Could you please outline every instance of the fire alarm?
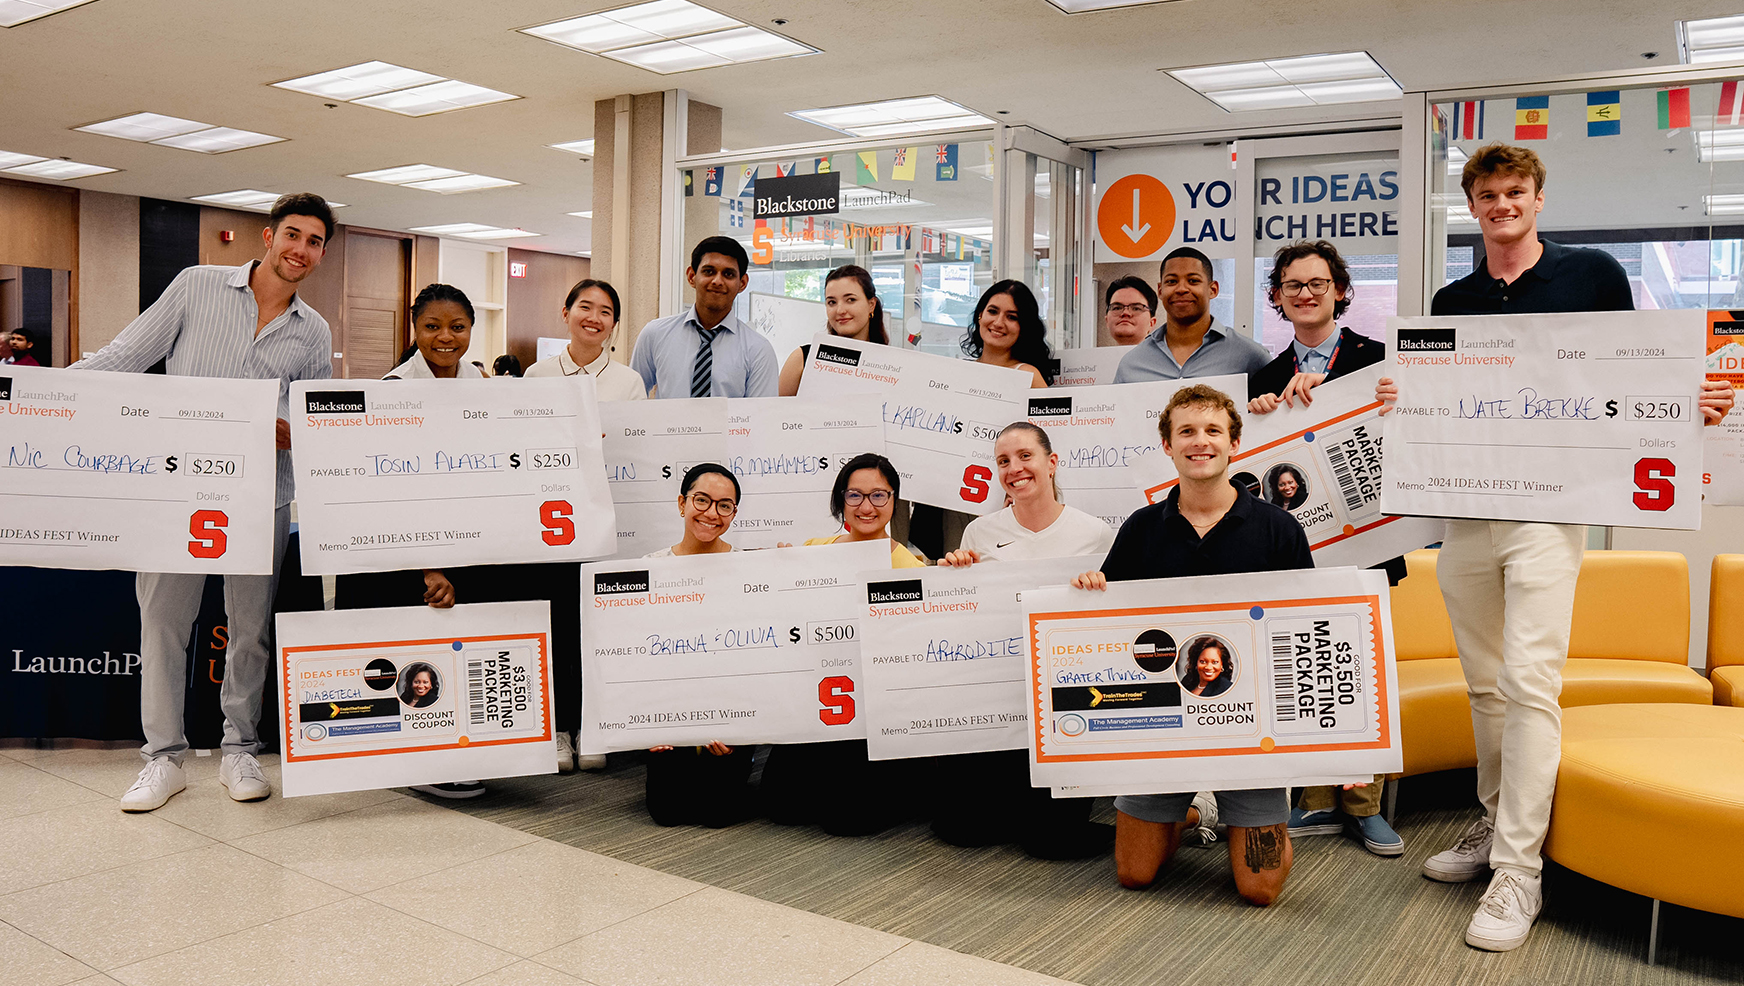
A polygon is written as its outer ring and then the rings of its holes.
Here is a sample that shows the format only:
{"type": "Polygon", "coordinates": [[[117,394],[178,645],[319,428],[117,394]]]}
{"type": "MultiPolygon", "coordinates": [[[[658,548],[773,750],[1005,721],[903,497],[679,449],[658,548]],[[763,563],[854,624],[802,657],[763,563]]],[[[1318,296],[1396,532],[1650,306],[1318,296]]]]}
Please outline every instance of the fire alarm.
{"type": "Polygon", "coordinates": [[[234,241],[235,235],[232,230],[222,230],[220,233],[221,242],[228,244],[234,241]]]}

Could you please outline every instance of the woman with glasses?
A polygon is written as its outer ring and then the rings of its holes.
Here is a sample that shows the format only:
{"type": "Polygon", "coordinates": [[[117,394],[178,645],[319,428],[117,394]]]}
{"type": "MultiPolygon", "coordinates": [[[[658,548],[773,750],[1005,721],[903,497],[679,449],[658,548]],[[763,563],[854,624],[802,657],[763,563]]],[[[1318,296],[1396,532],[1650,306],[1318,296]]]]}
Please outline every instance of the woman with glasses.
{"type": "MultiPolygon", "coordinates": [[[[1334,245],[1326,241],[1301,241],[1278,250],[1270,276],[1272,308],[1291,322],[1295,335],[1289,348],[1249,379],[1249,414],[1263,415],[1299,400],[1304,407],[1311,403],[1313,387],[1385,359],[1385,344],[1335,325],[1350,305],[1352,292],[1349,269],[1334,245]]],[[[1379,813],[1384,777],[1377,777],[1374,783],[1342,790],[1334,785],[1303,788],[1289,819],[1289,834],[1295,838],[1348,831],[1376,855],[1392,856],[1404,853],[1404,842],[1379,813]]],[[[1405,576],[1405,561],[1401,556],[1375,567],[1386,571],[1394,586],[1405,576]]],[[[1284,491],[1273,487],[1267,494],[1281,495],[1284,491]]],[[[1301,497],[1299,476],[1292,476],[1301,497]]]]}
{"type": "MultiPolygon", "coordinates": [[[[663,826],[699,824],[716,829],[734,824],[748,816],[753,746],[731,747],[716,740],[702,746],[656,746],[649,751],[645,791],[648,811],[655,822],[663,826]]],[[[741,489],[734,473],[717,463],[703,463],[689,468],[682,480],[677,506],[686,526],[680,543],[648,553],[645,558],[662,558],[738,551],[722,538],[735,516],[741,489]]]]}
{"type": "MultiPolygon", "coordinates": [[[[908,780],[916,765],[911,761],[870,761],[864,739],[832,742],[772,746],[764,771],[761,789],[769,819],[783,825],[819,824],[829,834],[844,836],[873,834],[901,821],[915,786],[908,780]]],[[[808,546],[888,538],[888,525],[900,486],[900,475],[885,456],[866,452],[845,462],[831,491],[830,512],[846,529],[840,534],[805,541],[808,546]]],[[[892,538],[891,557],[893,568],[925,567],[923,562],[892,538]]]]}
{"type": "MultiPolygon", "coordinates": [[[[830,335],[881,345],[888,345],[884,311],[870,274],[864,267],[850,264],[830,270],[825,277],[824,298],[827,331],[830,335]]],[[[784,397],[797,395],[806,364],[809,360],[811,347],[809,343],[799,346],[788,358],[779,373],[778,394],[784,397]]]]}

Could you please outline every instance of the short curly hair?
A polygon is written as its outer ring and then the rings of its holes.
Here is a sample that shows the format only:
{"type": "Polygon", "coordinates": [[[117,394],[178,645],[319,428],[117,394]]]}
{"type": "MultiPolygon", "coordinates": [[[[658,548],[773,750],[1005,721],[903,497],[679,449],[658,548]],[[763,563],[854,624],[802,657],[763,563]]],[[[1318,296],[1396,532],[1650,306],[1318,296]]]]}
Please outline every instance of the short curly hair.
{"type": "Polygon", "coordinates": [[[1283,271],[1293,263],[1311,257],[1319,257],[1327,263],[1335,286],[1343,293],[1344,297],[1334,304],[1333,315],[1335,320],[1342,317],[1354,296],[1348,267],[1334,244],[1325,240],[1296,242],[1279,249],[1274,258],[1274,263],[1269,276],[1270,286],[1269,298],[1271,307],[1281,316],[1287,317],[1283,306],[1278,302],[1277,295],[1282,285],[1283,271]]]}
{"type": "Polygon", "coordinates": [[[1223,410],[1228,414],[1230,438],[1235,442],[1239,442],[1242,429],[1242,418],[1233,399],[1223,392],[1204,384],[1196,384],[1176,390],[1158,419],[1158,429],[1164,443],[1168,444],[1172,429],[1171,420],[1172,412],[1178,408],[1190,406],[1197,406],[1223,410]]]}
{"type": "Polygon", "coordinates": [[[1461,186],[1469,202],[1472,197],[1473,188],[1478,181],[1497,175],[1512,175],[1533,179],[1535,192],[1543,192],[1548,173],[1540,157],[1532,149],[1495,142],[1484,146],[1470,155],[1462,170],[1461,186]]]}

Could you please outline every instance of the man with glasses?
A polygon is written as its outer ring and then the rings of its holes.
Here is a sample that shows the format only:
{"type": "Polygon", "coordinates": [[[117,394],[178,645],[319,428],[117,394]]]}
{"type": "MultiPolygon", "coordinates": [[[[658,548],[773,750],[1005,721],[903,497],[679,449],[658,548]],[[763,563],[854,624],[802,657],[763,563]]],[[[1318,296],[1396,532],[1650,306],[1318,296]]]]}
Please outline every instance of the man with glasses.
{"type": "Polygon", "coordinates": [[[1122,357],[1113,382],[1122,383],[1228,374],[1254,374],[1271,360],[1271,355],[1261,344],[1217,325],[1208,305],[1219,294],[1210,259],[1192,247],[1181,247],[1168,254],[1162,265],[1158,294],[1165,312],[1165,323],[1122,357]]]}
{"type": "Polygon", "coordinates": [[[1134,346],[1143,341],[1156,327],[1157,294],[1141,277],[1128,275],[1111,282],[1105,292],[1105,325],[1114,346],[1134,346]]]}

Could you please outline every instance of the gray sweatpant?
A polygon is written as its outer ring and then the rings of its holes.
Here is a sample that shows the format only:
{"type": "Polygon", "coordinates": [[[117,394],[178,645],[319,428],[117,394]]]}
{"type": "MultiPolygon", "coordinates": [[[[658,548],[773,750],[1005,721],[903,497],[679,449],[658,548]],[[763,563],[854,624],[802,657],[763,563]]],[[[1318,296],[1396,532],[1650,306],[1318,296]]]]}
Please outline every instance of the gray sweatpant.
{"type": "MultiPolygon", "coordinates": [[[[189,747],[184,730],[184,706],[187,683],[187,651],[193,623],[198,616],[206,578],[203,574],[137,573],[136,590],[141,616],[141,723],[146,738],[142,758],[168,757],[180,764],[189,747]]],[[[273,571],[272,575],[224,575],[225,606],[229,633],[220,702],[225,718],[223,753],[257,753],[261,746],[257,729],[269,660],[272,608],[289,530],[290,506],[284,505],[275,510],[273,571]]]]}

